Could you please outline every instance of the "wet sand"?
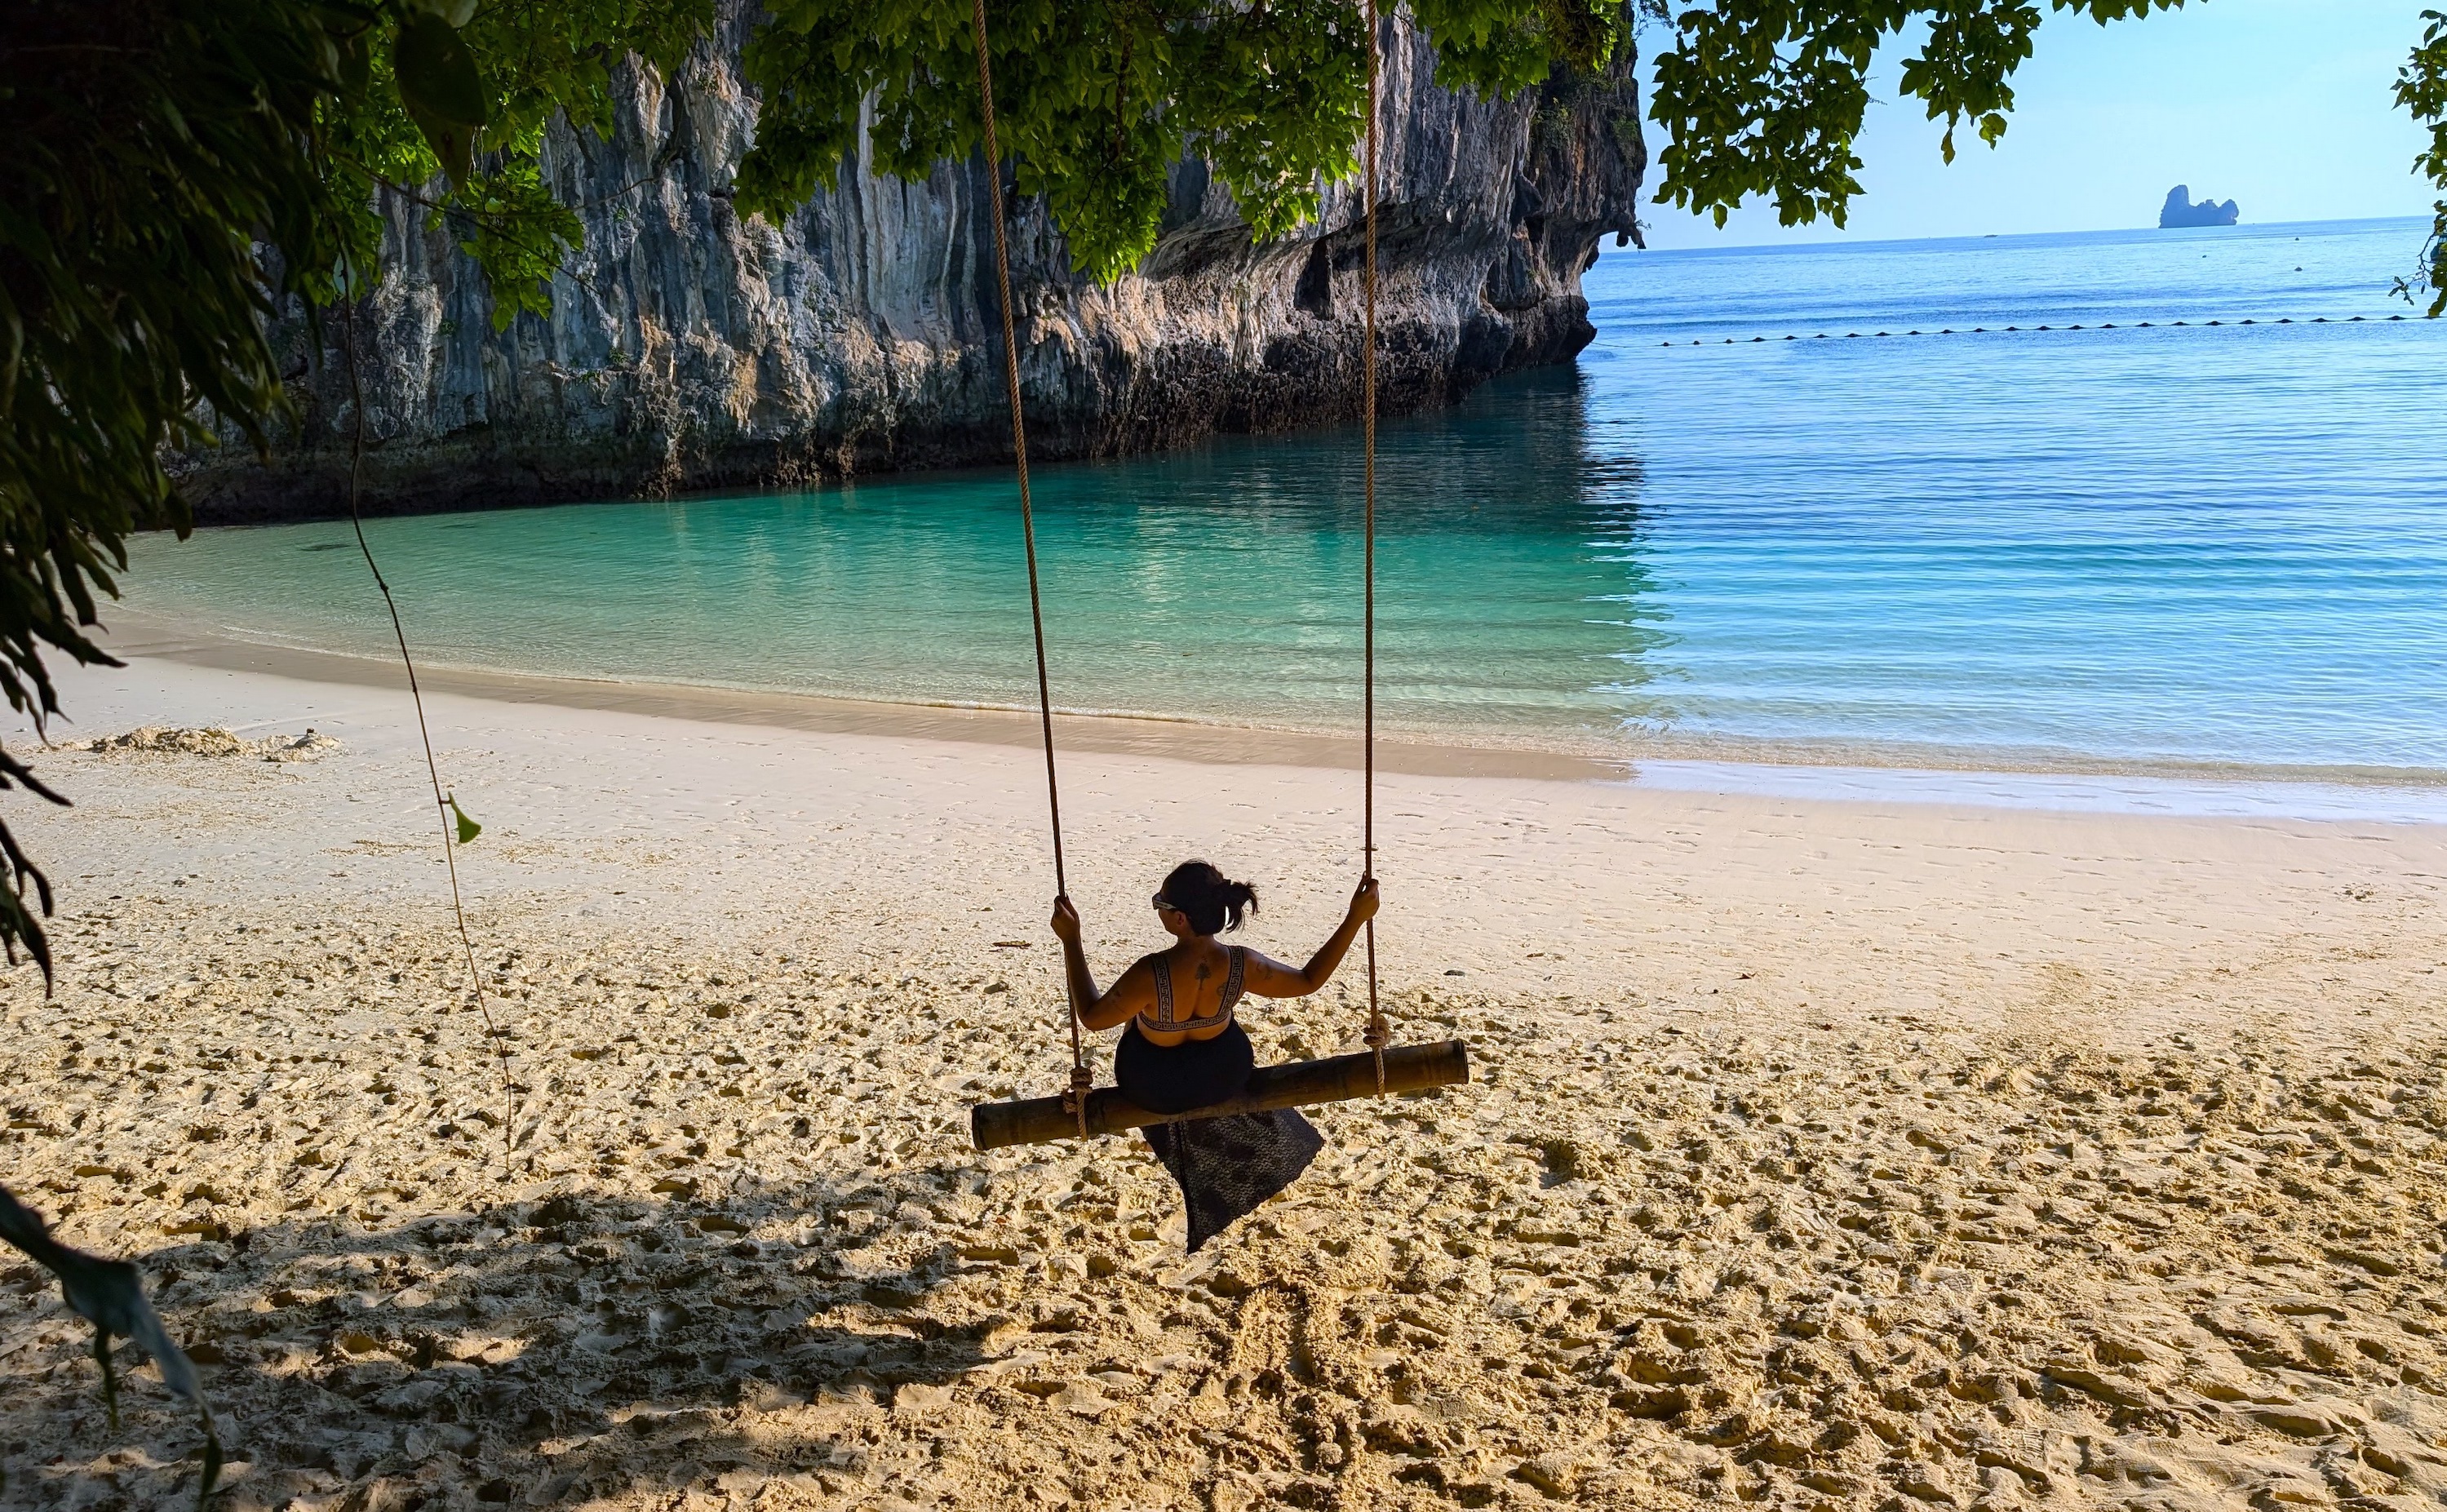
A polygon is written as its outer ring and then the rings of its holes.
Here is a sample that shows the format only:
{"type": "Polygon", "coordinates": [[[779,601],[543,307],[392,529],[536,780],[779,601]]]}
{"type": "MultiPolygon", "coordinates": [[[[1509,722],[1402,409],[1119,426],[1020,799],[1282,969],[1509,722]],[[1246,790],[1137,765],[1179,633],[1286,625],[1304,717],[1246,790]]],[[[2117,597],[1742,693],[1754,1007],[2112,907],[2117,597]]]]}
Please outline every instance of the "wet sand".
{"type": "MultiPolygon", "coordinates": [[[[1317,1110],[1330,1148],[1302,1184],[1191,1259],[1170,1185],[1136,1141],[972,1154],[967,1104],[1053,1091],[1064,1078],[1037,756],[1013,741],[442,692],[431,701],[446,778],[486,831],[461,858],[486,1003],[470,1001],[412,723],[395,688],[158,656],[66,684],[80,736],[153,725],[338,738],[300,758],[106,750],[43,757],[77,811],[8,810],[62,889],[59,996],[15,971],[0,1047],[7,1180],[77,1244],[143,1257],[173,1332],[195,1343],[232,1451],[229,1507],[1517,1506],[2433,1505],[2447,1492],[2441,965],[2447,826],[2101,814],[1671,791],[1535,771],[1416,764],[1383,780],[1384,979],[1407,1035],[1468,1039],[1481,1077],[1467,1089],[1317,1110]]],[[[1072,882],[1107,971],[1159,941],[1144,898],[1172,860],[1202,853],[1261,887],[1252,944],[1298,957],[1327,927],[1356,866],[1356,783],[1328,758],[1091,736],[1065,721],[1072,882]]],[[[104,1426],[85,1336],[38,1273],[0,1269],[0,1441],[12,1502],[151,1507],[194,1481],[194,1428],[138,1371],[120,1433],[104,1426]]],[[[1349,982],[1252,1022],[1263,1056],[1327,1054],[1354,1041],[1363,1010],[1349,982]]]]}

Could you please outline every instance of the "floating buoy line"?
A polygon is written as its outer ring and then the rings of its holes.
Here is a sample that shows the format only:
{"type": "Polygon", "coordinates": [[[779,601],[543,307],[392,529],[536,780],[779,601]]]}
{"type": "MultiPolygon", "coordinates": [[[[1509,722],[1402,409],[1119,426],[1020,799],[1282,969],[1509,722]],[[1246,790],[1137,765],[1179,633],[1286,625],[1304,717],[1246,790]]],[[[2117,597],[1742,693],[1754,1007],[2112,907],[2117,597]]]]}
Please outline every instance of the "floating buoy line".
{"type": "MultiPolygon", "coordinates": [[[[1721,337],[1721,345],[1758,344],[1774,339],[1786,340],[1867,339],[2001,333],[2060,332],[2090,331],[2140,330],[2200,327],[2349,323],[2402,323],[2408,317],[2398,312],[2385,317],[2309,317],[2300,320],[2287,316],[2267,321],[2255,319],[2128,323],[2120,329],[2115,323],[1998,327],[1943,328],[1932,331],[1914,329],[1906,331],[1845,331],[1840,337],[1822,331],[1805,337],[1795,334],[1786,334],[1777,339],[1756,334],[1744,343],[1741,338],[1721,337]]],[[[1683,344],[1668,338],[1660,345],[1670,348],[1683,344]]],[[[1687,344],[1694,346],[1707,345],[1705,338],[1695,338],[1687,344]]]]}

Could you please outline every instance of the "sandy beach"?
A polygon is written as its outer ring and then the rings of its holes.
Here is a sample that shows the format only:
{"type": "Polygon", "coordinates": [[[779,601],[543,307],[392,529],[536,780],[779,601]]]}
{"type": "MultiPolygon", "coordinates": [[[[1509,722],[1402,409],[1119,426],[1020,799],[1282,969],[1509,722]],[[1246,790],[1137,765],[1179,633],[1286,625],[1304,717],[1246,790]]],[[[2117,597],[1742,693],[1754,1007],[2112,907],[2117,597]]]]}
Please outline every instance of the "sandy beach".
{"type": "MultiPolygon", "coordinates": [[[[1404,1036],[1469,1041],[1473,1086],[1315,1110],[1329,1149],[1301,1184],[1192,1258],[1173,1189],[1137,1140],[974,1154],[969,1104],[1056,1090],[1065,1073],[1039,759],[1011,719],[439,677],[428,703],[446,780],[485,831],[460,858],[486,1010],[470,999],[408,701],[389,669],[139,639],[128,670],[65,678],[66,740],[149,726],[337,738],[306,759],[63,749],[35,764],[79,805],[66,814],[11,795],[9,817],[62,891],[55,1000],[25,966],[9,974],[0,1172],[74,1244],[143,1258],[163,1314],[201,1362],[232,1454],[225,1506],[379,1512],[500,1505],[683,1508],[1687,1506],[2420,1506],[2447,1500],[2447,825],[2118,814],[1674,791],[1514,753],[1394,752],[1381,784],[1384,982],[1404,1036]]],[[[1251,944],[1297,959],[1328,929],[1358,866],[1357,784],[1342,747],[1065,722],[1071,883],[1107,972],[1161,941],[1145,898],[1172,861],[1201,854],[1260,887],[1251,944]]],[[[46,1508],[168,1506],[197,1474],[194,1424],[140,1370],[110,1432],[84,1330],[32,1266],[0,1268],[0,1499],[46,1508]]],[[[1262,1059],[1325,1054],[1355,1043],[1364,1008],[1350,974],[1321,996],[1250,1014],[1262,1059]]]]}

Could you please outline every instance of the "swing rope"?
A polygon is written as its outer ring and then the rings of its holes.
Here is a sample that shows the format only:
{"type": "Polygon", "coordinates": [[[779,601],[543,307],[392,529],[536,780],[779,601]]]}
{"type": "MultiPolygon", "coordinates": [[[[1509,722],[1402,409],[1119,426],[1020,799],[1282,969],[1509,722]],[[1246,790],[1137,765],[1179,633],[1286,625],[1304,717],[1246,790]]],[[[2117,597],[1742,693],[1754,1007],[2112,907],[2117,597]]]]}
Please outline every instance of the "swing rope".
{"type": "MultiPolygon", "coordinates": [[[[1376,317],[1378,273],[1376,229],[1379,126],[1379,37],[1376,0],[1365,0],[1368,41],[1366,157],[1363,188],[1364,251],[1363,472],[1364,521],[1363,884],[1374,879],[1374,742],[1375,633],[1375,452],[1377,366],[1376,317]]],[[[1373,917],[1364,924],[1370,1017],[1362,1038],[1373,1053],[1376,1096],[1386,1092],[1385,1049],[1391,1039],[1391,1028],[1379,1004],[1375,922],[1373,917]]]]}
{"type": "MultiPolygon", "coordinates": [[[[1057,897],[1067,897],[1067,890],[1037,555],[1034,534],[1032,498],[1013,308],[1011,277],[984,0],[974,0],[973,17],[982,114],[983,139],[995,246],[1005,373],[1025,550],[1057,897]]],[[[1094,1082],[1085,1061],[1077,1004],[1072,1000],[1067,1012],[1072,1063],[1064,1106],[1076,1117],[1082,1138],[1087,1135],[1088,1097],[1094,1082]]]]}
{"type": "MultiPolygon", "coordinates": [[[[1012,294],[1011,274],[984,0],[973,0],[973,26],[979,84],[983,143],[993,225],[1005,374],[1029,584],[1031,615],[1057,896],[1067,897],[1047,659],[1012,294]]],[[[1363,482],[1364,513],[1363,884],[1374,879],[1375,614],[1377,242],[1376,233],[1379,75],[1378,17],[1375,0],[1363,0],[1368,32],[1365,180],[1362,188],[1364,232],[1363,482]]],[[[1385,1051],[1393,1034],[1380,1005],[1375,919],[1365,924],[1369,1014],[1362,1040],[1372,1051],[1375,1096],[1387,1091],[1385,1051]]],[[[1089,1096],[1094,1082],[1085,1059],[1076,1001],[1067,1012],[1072,1066],[1061,1106],[1075,1120],[1081,1138],[1089,1133],[1089,1096]]]]}

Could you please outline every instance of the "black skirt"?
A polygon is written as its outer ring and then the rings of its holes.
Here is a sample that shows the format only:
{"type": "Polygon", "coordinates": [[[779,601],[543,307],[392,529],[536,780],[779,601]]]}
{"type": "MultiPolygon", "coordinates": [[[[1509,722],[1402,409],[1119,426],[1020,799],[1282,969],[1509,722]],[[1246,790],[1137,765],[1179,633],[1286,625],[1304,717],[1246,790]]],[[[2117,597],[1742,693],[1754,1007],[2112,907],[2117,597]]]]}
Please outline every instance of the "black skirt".
{"type": "MultiPolygon", "coordinates": [[[[1323,1146],[1321,1137],[1297,1109],[1283,1109],[1146,1126],[1142,1131],[1150,1148],[1181,1187],[1187,1215],[1187,1249],[1190,1253],[1287,1186],[1304,1171],[1323,1146]]],[[[1243,1090],[1254,1068],[1254,1049],[1237,1021],[1213,1039],[1163,1048],[1143,1037],[1133,1020],[1115,1050],[1115,1082],[1125,1097],[1151,1112],[1177,1113],[1224,1101],[1243,1090]]]]}
{"type": "Polygon", "coordinates": [[[1134,1018],[1115,1049],[1114,1070],[1116,1085],[1126,1098],[1151,1112],[1174,1114],[1225,1101],[1242,1091],[1254,1068],[1254,1049],[1248,1037],[1237,1020],[1209,1040],[1193,1039],[1174,1047],[1158,1046],[1142,1034],[1134,1018]]]}

